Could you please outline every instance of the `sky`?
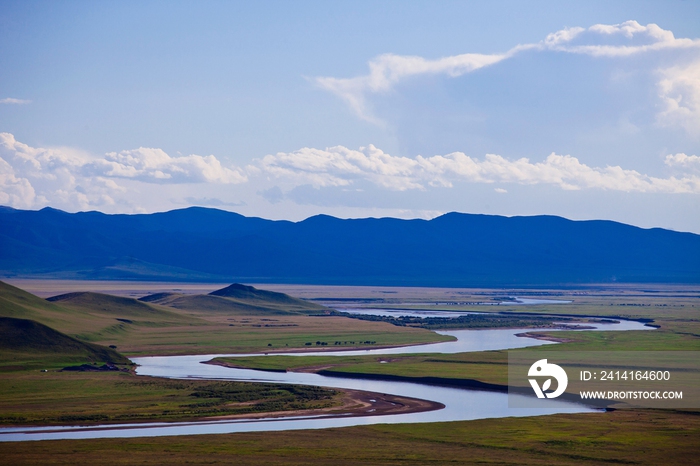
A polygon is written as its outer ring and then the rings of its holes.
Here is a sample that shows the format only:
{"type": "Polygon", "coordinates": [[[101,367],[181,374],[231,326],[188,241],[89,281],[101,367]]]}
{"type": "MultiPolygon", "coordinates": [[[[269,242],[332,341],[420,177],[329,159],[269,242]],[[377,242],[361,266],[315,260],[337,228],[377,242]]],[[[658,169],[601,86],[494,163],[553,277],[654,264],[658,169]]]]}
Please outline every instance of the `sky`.
{"type": "Polygon", "coordinates": [[[321,213],[346,218],[377,217],[432,218],[451,211],[505,215],[557,215],[573,219],[609,219],[648,228],[657,227],[700,233],[700,1],[549,2],[357,1],[45,2],[0,0],[0,205],[33,210],[48,206],[72,212],[94,210],[109,213],[156,212],[201,205],[264,218],[298,220],[321,213]]]}

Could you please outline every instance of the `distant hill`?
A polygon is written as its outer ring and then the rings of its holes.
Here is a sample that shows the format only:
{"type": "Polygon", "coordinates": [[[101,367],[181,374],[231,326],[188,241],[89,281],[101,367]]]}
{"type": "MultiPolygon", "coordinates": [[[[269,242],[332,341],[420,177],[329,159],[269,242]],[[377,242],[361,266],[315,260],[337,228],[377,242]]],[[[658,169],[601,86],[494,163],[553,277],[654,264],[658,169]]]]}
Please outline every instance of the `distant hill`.
{"type": "Polygon", "coordinates": [[[6,283],[0,281],[0,317],[6,317],[32,320],[84,341],[104,339],[105,333],[129,333],[139,326],[158,327],[174,325],[201,325],[205,323],[195,317],[177,314],[166,308],[142,302],[132,298],[126,298],[91,292],[71,293],[53,297],[46,300],[6,283]]]}
{"type": "Polygon", "coordinates": [[[73,292],[47,298],[47,301],[59,304],[69,309],[80,310],[94,314],[105,314],[113,317],[142,319],[151,320],[181,321],[186,319],[181,316],[168,311],[133,298],[115,296],[111,295],[93,292],[73,292]]]}
{"type": "Polygon", "coordinates": [[[0,317],[10,317],[35,320],[55,328],[66,329],[75,318],[75,313],[58,305],[45,300],[21,289],[0,281],[0,317]]]}
{"type": "Polygon", "coordinates": [[[268,306],[274,304],[290,308],[309,309],[315,309],[322,310],[323,306],[296,298],[290,296],[286,294],[272,291],[258,289],[251,286],[236,283],[221,289],[213,291],[209,295],[222,297],[250,303],[263,303],[268,306]]]}
{"type": "Polygon", "coordinates": [[[318,314],[328,309],[323,306],[292,297],[286,294],[257,289],[253,287],[240,284],[233,284],[229,286],[205,295],[190,295],[175,293],[158,293],[140,298],[140,301],[157,304],[195,313],[217,314],[274,315],[305,314],[318,314]]]}
{"type": "Polygon", "coordinates": [[[63,358],[72,358],[77,361],[94,362],[106,362],[118,364],[128,364],[129,360],[112,349],[89,343],[85,343],[32,320],[3,317],[0,317],[0,349],[3,353],[2,362],[7,362],[12,359],[9,353],[22,360],[37,358],[52,360],[63,358]]]}
{"type": "Polygon", "coordinates": [[[0,277],[32,276],[85,279],[177,280],[228,282],[438,286],[532,286],[625,282],[700,283],[700,235],[658,229],[645,229],[610,221],[574,221],[552,216],[512,217],[450,213],[431,220],[367,219],[344,220],[321,215],[298,222],[263,220],[214,209],[192,208],[154,214],[132,215],[108,215],[96,212],[68,213],[48,208],[36,212],[2,208],[0,212],[0,277]]]}
{"type": "Polygon", "coordinates": [[[59,308],[32,294],[21,289],[4,282],[0,281],[0,317],[20,317],[29,318],[38,315],[44,309],[55,310],[59,308]]]}

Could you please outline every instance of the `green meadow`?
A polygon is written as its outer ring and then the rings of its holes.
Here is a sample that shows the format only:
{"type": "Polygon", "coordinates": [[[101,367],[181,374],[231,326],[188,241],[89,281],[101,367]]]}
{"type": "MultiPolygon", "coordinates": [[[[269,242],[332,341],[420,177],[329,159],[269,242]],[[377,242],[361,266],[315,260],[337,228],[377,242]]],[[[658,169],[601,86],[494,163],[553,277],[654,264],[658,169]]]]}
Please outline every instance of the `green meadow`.
{"type": "MultiPolygon", "coordinates": [[[[269,370],[321,370],[330,374],[336,372],[354,374],[386,375],[413,378],[432,377],[453,380],[474,380],[490,384],[507,385],[508,351],[495,351],[449,354],[431,354],[421,355],[419,346],[413,350],[418,354],[408,355],[365,356],[276,356],[237,358],[218,358],[218,360],[236,367],[269,370]]],[[[519,350],[543,352],[543,358],[549,351],[700,351],[700,337],[665,329],[658,329],[651,331],[634,331],[578,332],[568,331],[546,332],[531,332],[537,334],[568,341],[555,345],[547,345],[519,350]]]]}
{"type": "MultiPolygon", "coordinates": [[[[58,346],[51,352],[36,345],[4,347],[0,359],[0,421],[6,425],[34,425],[199,419],[214,416],[328,407],[340,403],[337,391],[314,388],[287,391],[284,387],[250,383],[170,380],[135,376],[122,355],[221,353],[372,347],[443,341],[447,339],[426,329],[346,318],[315,310],[269,313],[208,309],[188,309],[94,293],[47,301],[8,285],[0,284],[0,315],[40,322],[56,334],[40,328],[58,346]],[[88,372],[61,372],[62,367],[79,364],[98,366],[110,362],[124,371],[88,372]]],[[[700,453],[700,417],[697,410],[624,410],[603,413],[496,419],[443,423],[380,425],[320,430],[147,438],[0,443],[3,461],[9,464],[201,464],[443,464],[454,463],[515,464],[691,464],[700,453]]],[[[525,330],[539,337],[560,339],[563,343],[527,349],[544,354],[551,351],[700,351],[700,319],[697,294],[670,289],[662,296],[637,296],[626,288],[618,293],[591,293],[569,305],[494,307],[469,307],[465,309],[490,312],[507,310],[526,320],[528,314],[619,317],[651,321],[656,331],[596,332],[525,330]]],[[[429,379],[434,383],[466,385],[474,381],[499,386],[507,384],[507,351],[494,351],[454,354],[421,354],[418,346],[415,354],[376,356],[284,356],[224,358],[222,362],[238,367],[272,370],[299,370],[359,376],[429,379]]]]}
{"type": "Polygon", "coordinates": [[[325,408],[337,405],[340,392],[333,390],[313,387],[237,382],[222,382],[195,380],[186,381],[137,376],[131,373],[117,372],[74,372],[51,370],[47,372],[31,371],[3,372],[0,381],[0,425],[52,425],[139,422],[182,421],[210,417],[325,408]]]}
{"type": "Polygon", "coordinates": [[[527,418],[510,418],[441,423],[380,425],[306,431],[271,432],[146,438],[21,442],[0,444],[3,461],[12,465],[51,464],[95,465],[146,464],[337,465],[417,465],[440,464],[537,465],[694,465],[700,453],[700,417],[694,413],[625,410],[606,413],[543,416],[527,418]]]}
{"type": "MultiPolygon", "coordinates": [[[[684,297],[665,298],[661,300],[647,300],[643,307],[639,301],[628,298],[587,296],[587,305],[557,305],[517,308],[518,315],[537,314],[565,314],[569,317],[601,315],[607,317],[621,317],[619,309],[623,307],[629,312],[623,317],[653,322],[656,330],[632,331],[563,331],[529,330],[525,332],[540,338],[557,339],[562,343],[509,351],[515,352],[540,352],[545,358],[548,352],[557,351],[700,351],[700,308],[695,307],[695,300],[684,297]],[[612,306],[607,301],[617,304],[635,304],[632,306],[612,306]],[[654,305],[660,303],[667,304],[663,306],[654,305]]],[[[508,383],[508,351],[495,351],[449,354],[421,354],[418,346],[410,355],[306,357],[276,356],[237,358],[219,358],[218,361],[236,367],[269,370],[308,371],[320,372],[327,375],[382,377],[459,386],[492,386],[491,388],[505,390],[508,383]]]]}
{"type": "Polygon", "coordinates": [[[325,307],[292,298],[286,300],[273,295],[269,301],[272,316],[260,315],[268,302],[256,296],[233,300],[238,312],[231,312],[229,298],[212,295],[215,300],[227,303],[222,308],[191,311],[154,304],[133,299],[90,292],[71,293],[57,299],[45,300],[0,281],[0,425],[29,425],[189,420],[208,417],[326,408],[339,404],[340,392],[315,387],[275,386],[237,382],[178,381],[134,375],[128,356],[245,352],[309,348],[308,343],[321,350],[338,341],[349,348],[397,345],[442,341],[446,338],[424,329],[401,328],[386,324],[379,325],[325,314],[325,307]],[[63,368],[83,365],[96,370],[62,371],[63,368]],[[292,310],[287,314],[280,312],[281,301],[289,303],[292,310]],[[255,312],[250,316],[244,302],[253,302],[255,312]],[[106,364],[113,365],[115,371],[96,371],[106,364]],[[196,394],[208,389],[213,394],[205,399],[196,394]]]}
{"type": "Polygon", "coordinates": [[[353,348],[404,345],[445,341],[451,339],[425,329],[399,327],[386,323],[367,322],[331,315],[328,309],[310,302],[306,308],[298,304],[299,300],[291,300],[292,311],[282,314],[279,301],[273,300],[268,304],[262,299],[238,299],[227,297],[204,295],[189,296],[189,300],[205,299],[222,303],[218,308],[183,309],[127,298],[91,292],[73,293],[48,301],[0,281],[0,317],[16,317],[35,320],[82,341],[108,346],[116,346],[118,351],[126,356],[256,352],[277,351],[322,346],[353,348]],[[254,307],[254,313],[244,306],[245,302],[254,307]],[[234,313],[230,306],[237,307],[234,313]],[[262,312],[269,308],[268,315],[262,312]]]}

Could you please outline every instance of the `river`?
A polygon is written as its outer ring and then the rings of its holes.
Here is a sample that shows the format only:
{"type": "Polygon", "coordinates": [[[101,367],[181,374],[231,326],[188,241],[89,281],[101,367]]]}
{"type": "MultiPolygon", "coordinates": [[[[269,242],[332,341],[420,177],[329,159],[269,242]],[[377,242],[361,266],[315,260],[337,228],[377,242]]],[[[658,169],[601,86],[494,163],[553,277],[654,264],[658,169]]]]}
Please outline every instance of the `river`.
{"type": "MultiPolygon", "coordinates": [[[[560,413],[579,413],[596,411],[586,406],[562,401],[552,408],[540,409],[509,408],[507,393],[443,387],[405,382],[339,378],[310,373],[281,373],[229,368],[201,363],[216,357],[254,356],[246,354],[214,354],[205,355],[131,358],[138,365],[137,374],[173,378],[190,378],[303,384],[337,388],[355,389],[430,400],[445,404],[445,409],[419,413],[369,416],[334,416],[295,417],[249,420],[230,420],[136,424],[117,424],[94,426],[69,426],[0,428],[0,441],[12,441],[143,437],[307,429],[316,429],[384,423],[415,423],[468,420],[488,418],[532,416],[560,413]]],[[[495,330],[458,330],[437,332],[456,337],[455,341],[407,347],[357,351],[324,351],[322,355],[348,355],[430,353],[453,353],[518,348],[552,344],[551,342],[515,336],[523,329],[499,329],[495,330]]],[[[653,328],[632,321],[621,321],[615,324],[595,324],[596,330],[649,330],[653,328]]],[[[289,355],[319,355],[317,352],[289,353],[289,355]]]]}

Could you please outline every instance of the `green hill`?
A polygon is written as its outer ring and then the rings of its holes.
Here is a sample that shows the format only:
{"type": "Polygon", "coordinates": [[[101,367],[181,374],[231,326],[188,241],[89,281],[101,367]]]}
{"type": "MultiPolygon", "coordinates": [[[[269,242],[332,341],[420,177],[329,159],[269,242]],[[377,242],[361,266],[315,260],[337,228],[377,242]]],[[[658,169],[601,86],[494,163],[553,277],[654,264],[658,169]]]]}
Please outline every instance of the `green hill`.
{"type": "Polygon", "coordinates": [[[23,369],[27,366],[65,364],[80,362],[84,363],[95,362],[119,364],[129,364],[129,360],[112,349],[89,343],[85,343],[55,330],[47,326],[32,320],[6,317],[0,317],[0,348],[1,352],[0,363],[3,367],[21,365],[23,369]]]}
{"type": "Polygon", "coordinates": [[[31,319],[68,333],[71,333],[73,324],[77,317],[75,312],[48,301],[32,294],[21,289],[0,281],[0,317],[9,317],[31,319]]]}
{"type": "Polygon", "coordinates": [[[162,307],[142,302],[132,298],[126,298],[91,292],[70,293],[53,297],[46,300],[8,284],[0,282],[0,316],[33,320],[76,338],[86,341],[103,341],[110,334],[110,342],[119,335],[123,336],[144,327],[157,327],[203,325],[203,321],[192,316],[182,315],[162,307]]]}
{"type": "Polygon", "coordinates": [[[320,310],[326,309],[323,306],[296,298],[292,297],[287,294],[257,289],[254,287],[235,283],[227,287],[208,293],[212,296],[218,296],[237,300],[243,302],[254,303],[259,302],[269,306],[273,304],[279,306],[286,306],[292,308],[320,310]]]}
{"type": "Polygon", "coordinates": [[[324,313],[328,309],[323,306],[286,295],[287,294],[257,289],[253,287],[239,284],[234,284],[206,295],[190,295],[175,293],[159,293],[139,298],[143,302],[152,303],[190,312],[197,313],[244,315],[303,315],[324,313]]]}
{"type": "Polygon", "coordinates": [[[21,289],[0,281],[0,317],[36,317],[41,315],[46,312],[62,312],[59,306],[53,305],[38,297],[21,289]]]}
{"type": "Polygon", "coordinates": [[[269,314],[284,315],[290,313],[275,309],[271,309],[267,307],[250,305],[242,302],[217,296],[205,295],[190,295],[174,293],[161,293],[140,298],[143,301],[161,305],[193,313],[216,314],[248,315],[269,314]]]}
{"type": "Polygon", "coordinates": [[[74,292],[60,295],[48,298],[47,301],[54,303],[58,303],[62,306],[70,309],[83,311],[94,314],[106,314],[117,318],[144,319],[175,322],[190,321],[188,318],[169,311],[138,300],[133,298],[122,297],[92,292],[74,292]]]}

